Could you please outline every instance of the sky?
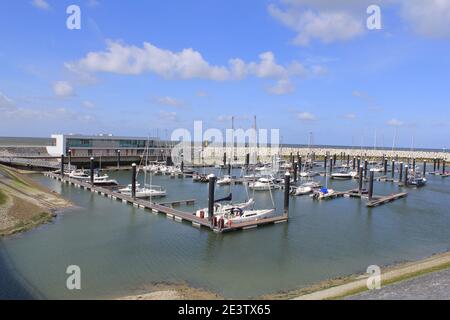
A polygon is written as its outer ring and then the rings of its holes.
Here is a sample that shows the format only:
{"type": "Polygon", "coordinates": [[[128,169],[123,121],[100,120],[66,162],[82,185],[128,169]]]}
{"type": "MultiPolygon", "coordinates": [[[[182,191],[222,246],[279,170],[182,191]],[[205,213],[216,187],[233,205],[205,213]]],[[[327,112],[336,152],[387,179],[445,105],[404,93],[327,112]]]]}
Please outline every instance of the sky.
{"type": "Polygon", "coordinates": [[[163,138],[179,127],[192,130],[194,120],[202,120],[204,128],[230,128],[233,115],[236,128],[251,128],[256,114],[258,128],[279,129],[283,143],[307,144],[312,135],[314,144],[390,147],[411,147],[450,148],[450,0],[245,0],[128,1],[110,0],[26,0],[22,1],[0,0],[0,136],[33,136],[46,137],[53,133],[111,134],[133,136],[158,135],[163,138]],[[381,29],[367,29],[368,6],[374,4],[380,7],[381,29]],[[66,8],[76,4],[80,9],[80,29],[68,29],[66,8]]]}

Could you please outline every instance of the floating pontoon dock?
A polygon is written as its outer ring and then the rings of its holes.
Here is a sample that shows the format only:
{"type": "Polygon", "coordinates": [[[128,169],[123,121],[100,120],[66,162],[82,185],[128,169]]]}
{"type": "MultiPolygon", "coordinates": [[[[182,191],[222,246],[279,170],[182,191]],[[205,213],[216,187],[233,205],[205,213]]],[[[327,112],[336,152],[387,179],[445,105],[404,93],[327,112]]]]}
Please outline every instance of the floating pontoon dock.
{"type": "Polygon", "coordinates": [[[161,213],[166,214],[167,219],[172,219],[178,222],[188,221],[195,227],[206,227],[218,233],[228,232],[238,230],[244,230],[258,227],[263,225],[280,223],[288,221],[288,216],[285,214],[257,220],[229,225],[224,225],[222,229],[217,226],[212,226],[211,222],[196,216],[194,213],[186,212],[174,209],[173,206],[178,205],[182,203],[191,204],[196,200],[193,199],[160,203],[156,203],[140,199],[133,199],[133,197],[114,191],[110,189],[90,184],[90,183],[71,178],[61,177],[61,175],[50,172],[44,173],[44,175],[70,185],[90,191],[106,197],[126,203],[138,208],[150,210],[156,214],[161,213]]]}

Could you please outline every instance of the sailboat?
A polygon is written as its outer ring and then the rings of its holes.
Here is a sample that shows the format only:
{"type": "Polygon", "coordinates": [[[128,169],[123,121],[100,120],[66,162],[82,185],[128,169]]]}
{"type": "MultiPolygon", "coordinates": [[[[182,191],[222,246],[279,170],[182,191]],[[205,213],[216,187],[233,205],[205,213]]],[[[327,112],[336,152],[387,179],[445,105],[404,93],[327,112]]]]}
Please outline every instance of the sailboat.
{"type": "MultiPolygon", "coordinates": [[[[147,170],[144,169],[144,186],[142,187],[138,184],[136,184],[136,189],[135,196],[138,198],[143,198],[162,197],[166,196],[166,190],[164,187],[151,184],[152,174],[150,170],[149,177],[150,175],[150,182],[151,183],[147,184],[147,170]]],[[[120,192],[127,195],[132,195],[132,185],[130,184],[125,188],[119,189],[119,193],[120,192]]],[[[146,150],[145,165],[143,168],[149,167],[148,166],[149,142],[148,141],[146,150]]],[[[137,175],[139,173],[139,169],[138,171],[137,175]]]]}

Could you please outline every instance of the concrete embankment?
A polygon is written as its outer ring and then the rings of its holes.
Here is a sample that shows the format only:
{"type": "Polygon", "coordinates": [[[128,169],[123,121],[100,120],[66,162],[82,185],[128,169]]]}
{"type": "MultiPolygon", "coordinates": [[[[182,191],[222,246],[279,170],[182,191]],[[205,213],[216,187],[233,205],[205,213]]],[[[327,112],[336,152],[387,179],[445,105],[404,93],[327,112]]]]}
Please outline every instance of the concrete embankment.
{"type": "Polygon", "coordinates": [[[43,223],[51,221],[54,215],[56,210],[71,206],[71,203],[60,196],[41,186],[25,175],[20,173],[16,170],[2,165],[0,165],[0,236],[2,236],[29,230],[43,223]]]}

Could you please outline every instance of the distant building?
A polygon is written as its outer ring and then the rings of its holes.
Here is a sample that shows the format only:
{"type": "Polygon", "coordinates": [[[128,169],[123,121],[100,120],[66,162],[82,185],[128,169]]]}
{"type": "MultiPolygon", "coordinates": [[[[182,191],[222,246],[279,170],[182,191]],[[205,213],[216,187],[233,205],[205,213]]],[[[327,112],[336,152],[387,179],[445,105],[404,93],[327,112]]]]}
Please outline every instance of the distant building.
{"type": "Polygon", "coordinates": [[[53,156],[68,155],[70,150],[72,157],[88,157],[92,156],[97,157],[101,156],[106,157],[116,156],[119,151],[122,156],[139,156],[144,154],[148,144],[149,156],[162,156],[169,155],[171,149],[176,142],[170,141],[164,141],[154,137],[126,137],[114,136],[110,134],[89,135],[69,134],[53,134],[52,137],[54,142],[52,146],[47,146],[47,152],[53,156]]]}

